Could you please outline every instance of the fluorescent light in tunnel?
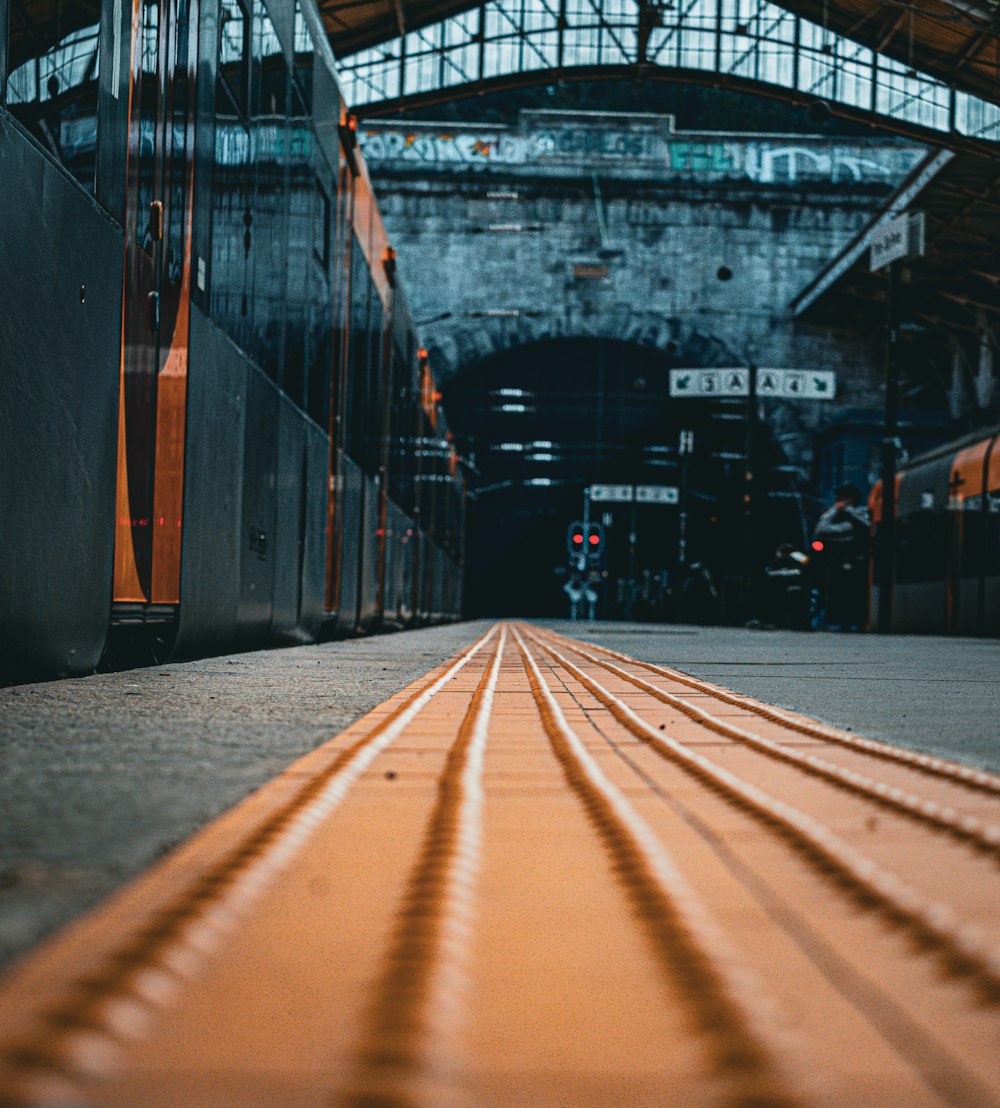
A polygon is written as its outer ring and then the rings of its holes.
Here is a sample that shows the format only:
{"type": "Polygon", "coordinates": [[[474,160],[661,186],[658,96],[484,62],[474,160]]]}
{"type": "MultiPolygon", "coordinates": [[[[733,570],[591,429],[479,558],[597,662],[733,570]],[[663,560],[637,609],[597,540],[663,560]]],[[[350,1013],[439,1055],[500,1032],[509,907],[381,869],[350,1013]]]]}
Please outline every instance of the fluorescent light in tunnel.
{"type": "Polygon", "coordinates": [[[525,444],[516,442],[503,442],[493,446],[494,449],[504,452],[522,452],[525,448],[525,444]]]}
{"type": "Polygon", "coordinates": [[[540,462],[550,462],[557,461],[558,459],[557,455],[550,453],[535,453],[527,455],[527,461],[540,462]]]}
{"type": "Polygon", "coordinates": [[[535,410],[523,404],[515,403],[507,403],[499,406],[500,407],[494,410],[505,413],[523,413],[535,410]]]}
{"type": "Polygon", "coordinates": [[[550,478],[533,478],[525,482],[529,485],[539,487],[551,486],[552,482],[550,478]]]}
{"type": "Polygon", "coordinates": [[[511,387],[505,387],[492,390],[491,395],[499,397],[512,398],[525,398],[533,396],[533,393],[519,388],[511,387]]]}

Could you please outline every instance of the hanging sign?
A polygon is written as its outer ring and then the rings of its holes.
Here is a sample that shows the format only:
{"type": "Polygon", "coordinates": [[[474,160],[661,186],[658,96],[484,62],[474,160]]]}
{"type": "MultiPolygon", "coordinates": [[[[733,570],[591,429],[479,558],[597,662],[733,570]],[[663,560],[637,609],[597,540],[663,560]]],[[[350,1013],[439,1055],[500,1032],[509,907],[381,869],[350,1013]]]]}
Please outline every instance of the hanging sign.
{"type": "MultiPolygon", "coordinates": [[[[829,370],[811,370],[758,368],[756,380],[756,393],[759,398],[775,397],[784,399],[833,400],[836,393],[836,373],[829,370]]],[[[750,387],[750,374],[747,368],[713,368],[709,369],[674,369],[670,371],[669,396],[676,398],[748,397],[750,387]]]]}
{"type": "Polygon", "coordinates": [[[870,241],[870,271],[875,271],[900,259],[921,256],[924,252],[924,243],[925,221],[923,212],[917,213],[905,213],[876,228],[873,232],[870,241]]]}
{"type": "Polygon", "coordinates": [[[677,487],[658,485],[593,485],[589,487],[590,503],[627,503],[658,504],[677,504],[679,500],[679,491],[677,487]]]}

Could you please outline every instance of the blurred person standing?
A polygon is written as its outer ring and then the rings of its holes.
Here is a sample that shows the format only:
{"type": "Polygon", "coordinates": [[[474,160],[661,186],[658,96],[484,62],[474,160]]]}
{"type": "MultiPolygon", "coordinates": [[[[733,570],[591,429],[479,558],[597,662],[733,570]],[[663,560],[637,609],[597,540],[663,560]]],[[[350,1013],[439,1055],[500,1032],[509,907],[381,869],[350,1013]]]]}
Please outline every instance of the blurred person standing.
{"type": "Polygon", "coordinates": [[[868,582],[868,565],[870,541],[870,520],[860,490],[854,485],[842,485],[834,489],[834,504],[822,514],[816,526],[812,548],[821,557],[815,557],[821,589],[822,626],[837,630],[864,630],[867,622],[868,582]]]}

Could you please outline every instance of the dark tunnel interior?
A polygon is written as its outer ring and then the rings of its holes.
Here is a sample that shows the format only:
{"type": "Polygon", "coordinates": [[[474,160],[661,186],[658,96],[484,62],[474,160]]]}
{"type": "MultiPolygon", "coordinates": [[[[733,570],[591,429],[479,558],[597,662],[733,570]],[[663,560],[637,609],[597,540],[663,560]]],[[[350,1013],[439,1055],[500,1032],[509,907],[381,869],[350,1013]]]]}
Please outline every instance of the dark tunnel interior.
{"type": "Polygon", "coordinates": [[[678,363],[662,351],[617,341],[590,338],[548,340],[512,349],[468,368],[444,386],[444,400],[469,479],[466,600],[468,615],[567,615],[566,583],[572,576],[566,529],[585,514],[585,490],[594,485],[628,485],[654,489],[652,502],[593,501],[588,519],[604,528],[600,552],[584,570],[599,594],[599,617],[734,623],[747,617],[753,580],[782,541],[801,547],[807,537],[797,467],[790,465],[765,424],[750,415],[746,399],[671,399],[668,394],[669,371],[678,363]]]}

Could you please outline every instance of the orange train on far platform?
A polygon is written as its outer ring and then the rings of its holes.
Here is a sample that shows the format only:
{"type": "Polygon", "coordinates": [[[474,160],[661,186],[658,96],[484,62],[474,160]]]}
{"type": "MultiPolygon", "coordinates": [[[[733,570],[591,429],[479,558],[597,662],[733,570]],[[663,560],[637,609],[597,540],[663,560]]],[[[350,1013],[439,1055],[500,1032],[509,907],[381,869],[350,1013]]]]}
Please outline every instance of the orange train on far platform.
{"type": "MultiPolygon", "coordinates": [[[[1000,429],[975,433],[902,464],[897,477],[897,516],[892,631],[1000,636],[1000,429]]],[[[881,482],[874,489],[870,500],[876,537],[881,520],[881,482]]],[[[874,588],[872,612],[878,611],[879,589],[874,588]]]]}

